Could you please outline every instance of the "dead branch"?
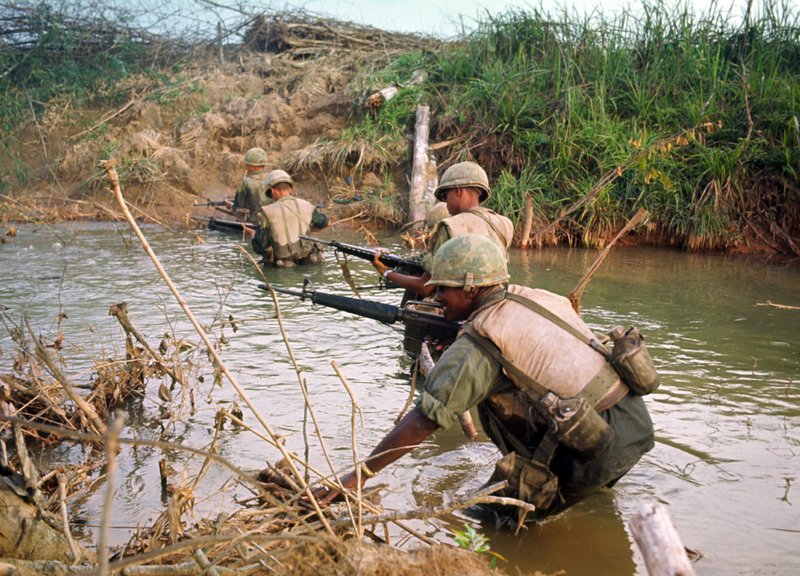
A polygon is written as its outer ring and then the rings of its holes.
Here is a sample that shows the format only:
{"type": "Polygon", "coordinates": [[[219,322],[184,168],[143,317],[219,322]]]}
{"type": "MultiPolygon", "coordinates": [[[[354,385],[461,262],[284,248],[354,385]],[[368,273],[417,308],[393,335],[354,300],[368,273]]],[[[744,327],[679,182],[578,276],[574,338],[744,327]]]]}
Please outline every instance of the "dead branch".
{"type": "Polygon", "coordinates": [[[765,301],[767,302],[761,303],[757,303],[753,306],[767,306],[776,308],[780,309],[793,310],[800,310],[800,306],[796,306],[777,304],[774,303],[769,300],[765,301]]]}
{"type": "Polygon", "coordinates": [[[602,263],[618,240],[647,219],[649,213],[644,209],[639,209],[636,213],[607,245],[587,270],[575,288],[569,293],[568,297],[576,313],[580,314],[580,302],[583,291],[593,275],[602,263]]]}
{"type": "Polygon", "coordinates": [[[94,408],[79,395],[72,384],[58,366],[40,339],[36,337],[27,317],[24,320],[27,328],[35,344],[36,356],[43,361],[53,375],[63,388],[69,397],[82,414],[87,418],[90,425],[98,434],[104,434],[106,430],[105,424],[102,422],[94,408]]]}

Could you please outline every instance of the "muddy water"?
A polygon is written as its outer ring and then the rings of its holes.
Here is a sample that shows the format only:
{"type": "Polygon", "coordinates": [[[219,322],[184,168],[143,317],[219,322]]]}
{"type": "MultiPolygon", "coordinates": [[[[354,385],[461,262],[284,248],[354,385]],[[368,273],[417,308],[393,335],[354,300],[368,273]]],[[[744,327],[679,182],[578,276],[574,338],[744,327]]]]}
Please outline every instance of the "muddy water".
{"type": "MultiPolygon", "coordinates": [[[[460,513],[416,528],[439,539],[469,523],[490,538],[492,548],[508,560],[508,572],[624,575],[646,573],[625,524],[644,501],[664,502],[686,546],[704,554],[696,569],[703,574],[800,574],[800,492],[797,487],[800,458],[800,404],[797,379],[800,372],[800,311],[758,305],[767,302],[800,306],[799,268],[716,255],[690,255],[662,249],[626,248],[613,252],[589,285],[583,300],[583,315],[595,329],[634,323],[648,336],[649,347],[663,375],[664,387],[647,399],[657,431],[657,446],[616,486],[517,536],[488,519],[460,513]]],[[[194,342],[198,340],[136,240],[124,226],[82,224],[35,229],[24,225],[13,243],[0,245],[0,302],[15,321],[26,311],[37,331],[52,339],[60,310],[67,314],[61,323],[72,378],[86,382],[92,358],[122,353],[121,330],[107,314],[109,305],[126,301],[132,322],[156,345],[165,331],[194,342]]],[[[149,228],[145,233],[202,324],[230,315],[240,322],[237,329],[211,327],[216,340],[224,334],[223,357],[269,422],[293,450],[303,453],[303,403],[269,296],[257,289],[258,277],[235,248],[236,238],[202,230],[200,244],[190,234],[149,228]]],[[[409,392],[409,366],[398,329],[280,296],[281,311],[292,350],[303,370],[331,458],[343,469],[352,461],[349,399],[330,363],[335,360],[356,394],[364,418],[357,428],[358,450],[363,456],[391,427],[409,392]]],[[[370,485],[383,485],[385,507],[397,510],[438,503],[464,494],[487,479],[497,452],[489,442],[467,443],[459,430],[446,430],[381,474],[370,485]]],[[[202,448],[212,440],[214,413],[234,400],[228,385],[214,387],[211,369],[205,369],[195,413],[186,412],[169,425],[152,381],[145,399],[127,405],[131,424],[124,434],[144,438],[162,438],[202,448]]],[[[162,452],[139,447],[121,453],[119,491],[114,510],[114,541],[125,542],[136,522],[147,523],[164,505],[156,466],[162,452]]],[[[574,286],[596,253],[554,249],[512,254],[512,280],[566,293],[574,286]]],[[[277,453],[247,431],[226,429],[219,442],[220,454],[245,469],[256,469],[277,453]]],[[[337,265],[330,260],[321,268],[269,271],[272,283],[299,287],[305,274],[326,291],[348,294],[337,265]]],[[[235,506],[233,498],[244,494],[226,482],[229,473],[215,468],[203,482],[197,512],[235,506]]],[[[76,518],[90,529],[98,520],[104,493],[101,486],[83,497],[76,518]]],[[[80,461],[86,457],[80,447],[65,445],[47,457],[52,461],[80,461]]],[[[199,464],[178,451],[166,455],[178,472],[195,473],[199,464]]],[[[0,373],[12,370],[13,347],[4,331],[0,343],[0,373]]],[[[359,262],[350,266],[360,286],[376,284],[369,265],[359,262]]],[[[396,304],[397,293],[364,290],[364,296],[396,304]]],[[[326,468],[317,442],[312,440],[311,459],[321,468],[326,468]]],[[[340,240],[357,240],[343,231],[340,240]]]]}

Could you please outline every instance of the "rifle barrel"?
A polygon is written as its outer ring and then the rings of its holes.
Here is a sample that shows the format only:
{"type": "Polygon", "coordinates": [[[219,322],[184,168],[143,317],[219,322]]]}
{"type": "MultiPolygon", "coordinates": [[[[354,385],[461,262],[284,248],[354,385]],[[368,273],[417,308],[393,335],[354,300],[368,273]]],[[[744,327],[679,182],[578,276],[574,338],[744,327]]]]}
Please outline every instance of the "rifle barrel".
{"type": "Polygon", "coordinates": [[[309,236],[301,235],[300,238],[309,241],[332,247],[336,250],[352,256],[371,261],[374,259],[376,254],[380,254],[379,259],[382,263],[393,268],[402,268],[414,275],[422,275],[425,271],[423,266],[418,262],[391,254],[377,251],[377,250],[352,244],[342,243],[335,240],[329,241],[309,236]]]}

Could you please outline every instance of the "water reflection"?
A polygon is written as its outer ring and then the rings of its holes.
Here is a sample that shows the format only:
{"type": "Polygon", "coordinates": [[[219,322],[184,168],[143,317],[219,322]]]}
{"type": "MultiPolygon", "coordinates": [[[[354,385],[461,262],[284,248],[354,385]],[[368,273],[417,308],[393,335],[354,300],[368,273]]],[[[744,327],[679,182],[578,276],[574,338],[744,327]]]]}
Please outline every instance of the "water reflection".
{"type": "MultiPolygon", "coordinates": [[[[623,524],[643,502],[655,498],[665,503],[685,544],[706,554],[697,569],[704,575],[798,573],[797,539],[798,467],[800,408],[797,379],[800,372],[799,312],[758,305],[770,302],[800,306],[799,269],[721,255],[693,255],[657,248],[624,248],[612,252],[584,291],[582,315],[599,331],[617,324],[636,324],[648,338],[648,346],[663,376],[664,386],[647,399],[658,435],[657,446],[611,491],[604,491],[518,537],[491,521],[460,513],[415,528],[440,536],[435,527],[458,531],[468,521],[491,538],[492,548],[510,559],[510,570],[616,575],[645,573],[623,524]]],[[[95,356],[121,355],[122,331],[107,314],[109,306],[126,300],[132,323],[155,344],[166,331],[178,339],[198,341],[172,297],[129,231],[106,224],[79,224],[37,229],[22,225],[14,242],[0,246],[4,273],[0,301],[17,320],[27,311],[35,328],[46,336],[55,332],[59,310],[67,314],[62,324],[71,378],[85,382],[95,356]]],[[[148,238],[200,322],[209,325],[227,363],[270,424],[296,453],[304,452],[302,399],[270,295],[257,289],[260,277],[235,247],[236,238],[202,231],[203,244],[194,243],[190,234],[146,228],[148,238]],[[230,315],[238,322],[236,331],[219,323],[230,315]]],[[[346,469],[352,460],[350,444],[350,400],[329,363],[335,359],[357,395],[365,423],[357,431],[358,452],[365,455],[389,429],[408,396],[409,368],[398,329],[280,295],[279,300],[285,331],[309,388],[311,398],[336,465],[346,469]]],[[[497,451],[488,441],[468,445],[459,430],[447,430],[385,471],[371,485],[384,484],[384,504],[395,511],[439,503],[478,487],[489,477],[497,451]]],[[[235,400],[229,386],[217,387],[210,367],[205,371],[195,411],[165,427],[153,382],[145,399],[129,407],[132,422],[126,434],[146,438],[166,438],[200,448],[212,440],[214,413],[235,400]]],[[[138,447],[123,451],[115,520],[117,541],[125,541],[130,524],[148,521],[162,506],[157,460],[166,456],[181,474],[188,455],[138,447]]],[[[512,253],[512,280],[564,293],[573,289],[597,253],[586,250],[548,249],[512,253]]],[[[246,431],[226,429],[220,439],[219,453],[243,468],[256,469],[278,453],[246,431]]],[[[320,267],[268,271],[269,280],[277,285],[298,288],[307,274],[321,291],[350,294],[333,259],[320,267]]],[[[376,286],[376,276],[367,262],[351,261],[350,269],[358,286],[376,286]]],[[[87,493],[80,516],[92,522],[102,504],[103,491],[87,493]]],[[[0,373],[12,370],[13,346],[5,334],[0,337],[0,373]]],[[[88,456],[75,447],[54,451],[53,461],[82,461],[88,456]]],[[[223,492],[217,500],[197,503],[200,510],[233,505],[231,492],[223,492]]],[[[398,294],[364,289],[362,296],[397,304],[398,294]]],[[[207,480],[211,487],[222,486],[230,474],[214,468],[207,480]]],[[[312,446],[311,461],[327,472],[320,449],[312,446]]],[[[361,243],[353,233],[339,232],[340,240],[361,243]]],[[[395,237],[382,240],[404,252],[395,237]]],[[[194,474],[199,463],[192,461],[186,474],[194,474]]]]}

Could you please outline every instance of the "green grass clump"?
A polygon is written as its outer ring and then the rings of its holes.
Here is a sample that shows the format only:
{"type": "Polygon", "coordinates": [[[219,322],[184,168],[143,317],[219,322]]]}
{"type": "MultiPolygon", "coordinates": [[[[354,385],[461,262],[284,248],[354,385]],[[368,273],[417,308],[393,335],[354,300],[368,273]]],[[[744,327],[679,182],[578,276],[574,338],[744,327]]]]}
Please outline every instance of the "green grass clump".
{"type": "Polygon", "coordinates": [[[375,80],[402,81],[416,67],[425,67],[430,75],[425,83],[404,88],[402,99],[361,122],[377,135],[411,130],[417,103],[432,106],[431,141],[455,140],[443,164],[471,157],[484,165],[496,187],[489,206],[520,222],[527,193],[534,201],[536,219],[556,220],[563,211],[591,193],[590,199],[557,225],[552,241],[579,239],[589,245],[601,245],[641,207],[651,212],[649,231],[655,239],[695,249],[724,249],[738,245],[753,232],[776,239],[800,235],[798,173],[800,165],[800,29],[797,10],[778,0],[764,0],[738,24],[719,12],[701,15],[660,2],[644,4],[640,15],[578,17],[565,12],[556,19],[538,10],[514,11],[484,19],[473,33],[433,53],[409,54],[375,80]]]}

